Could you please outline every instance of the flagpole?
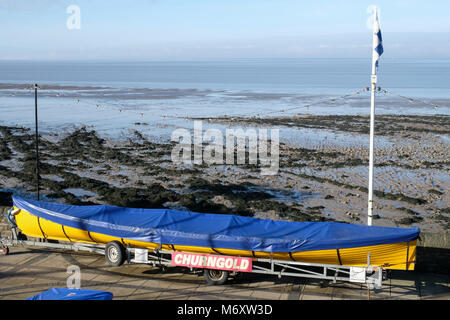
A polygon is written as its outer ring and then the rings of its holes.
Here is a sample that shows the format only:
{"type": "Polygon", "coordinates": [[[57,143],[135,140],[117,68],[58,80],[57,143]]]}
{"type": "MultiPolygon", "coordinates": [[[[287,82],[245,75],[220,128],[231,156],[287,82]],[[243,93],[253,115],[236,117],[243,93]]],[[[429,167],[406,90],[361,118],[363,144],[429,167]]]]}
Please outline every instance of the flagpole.
{"type": "Polygon", "coordinates": [[[378,44],[378,40],[376,32],[377,26],[378,26],[377,15],[378,8],[376,6],[374,9],[373,42],[372,66],[371,83],[371,100],[370,123],[370,140],[369,163],[369,176],[368,199],[368,225],[371,226],[373,217],[373,197],[374,167],[374,141],[375,119],[375,95],[377,80],[376,68],[376,64],[377,58],[375,54],[375,49],[378,44]]]}
{"type": "Polygon", "coordinates": [[[35,139],[36,167],[36,173],[37,193],[37,199],[39,202],[40,198],[40,187],[39,182],[40,178],[39,171],[39,143],[38,122],[38,112],[37,95],[37,91],[39,87],[38,84],[34,84],[35,94],[35,139]]]}

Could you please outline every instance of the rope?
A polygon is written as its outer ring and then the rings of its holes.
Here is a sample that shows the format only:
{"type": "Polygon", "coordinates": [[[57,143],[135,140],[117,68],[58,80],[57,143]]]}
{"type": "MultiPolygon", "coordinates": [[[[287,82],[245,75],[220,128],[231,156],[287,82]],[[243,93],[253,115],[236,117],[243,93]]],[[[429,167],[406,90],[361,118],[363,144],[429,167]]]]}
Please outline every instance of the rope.
{"type": "MultiPolygon", "coordinates": [[[[4,88],[0,90],[7,90],[7,92],[3,94],[11,96],[16,96],[16,95],[24,93],[25,90],[34,90],[34,85],[32,86],[26,85],[24,88],[15,90],[16,91],[10,91],[11,89],[4,88]]],[[[23,86],[19,84],[18,86],[23,86]]]]}
{"type": "MultiPolygon", "coordinates": [[[[292,107],[285,109],[273,110],[266,112],[261,112],[256,114],[256,116],[267,115],[279,113],[283,113],[294,110],[302,108],[309,108],[309,107],[329,102],[334,103],[336,100],[345,99],[349,97],[358,95],[369,90],[369,88],[365,88],[360,90],[343,95],[335,97],[324,99],[311,103],[300,106],[292,107]]],[[[247,117],[255,114],[253,113],[245,113],[247,114],[230,115],[233,117],[247,117]]]]}
{"type": "MultiPolygon", "coordinates": [[[[364,92],[369,92],[371,88],[367,87],[366,88],[347,94],[332,98],[325,99],[312,103],[301,106],[294,107],[285,109],[275,110],[267,112],[261,113],[256,114],[256,116],[267,115],[279,113],[283,113],[294,110],[302,108],[308,108],[311,106],[317,105],[329,102],[334,103],[336,100],[350,98],[348,97],[359,95],[364,92]]],[[[442,108],[449,108],[449,106],[440,105],[438,104],[425,101],[419,98],[411,97],[403,95],[398,94],[390,90],[379,87],[377,87],[376,90],[378,93],[389,94],[396,96],[400,98],[405,99],[413,103],[413,102],[420,103],[431,106],[435,109],[442,108]]],[[[253,115],[253,113],[246,113],[248,114],[234,115],[232,116],[236,117],[244,117],[253,115]]]]}
{"type": "Polygon", "coordinates": [[[399,94],[387,89],[383,89],[379,88],[379,92],[380,90],[385,94],[390,94],[409,101],[411,103],[415,102],[420,103],[431,106],[435,109],[442,108],[449,108],[450,106],[445,106],[434,103],[428,102],[418,98],[412,97],[407,96],[399,94]]]}
{"type": "MultiPolygon", "coordinates": [[[[259,117],[282,113],[304,108],[307,108],[326,103],[333,103],[338,100],[346,99],[370,91],[370,87],[365,87],[365,88],[346,94],[334,97],[322,99],[314,102],[298,106],[275,110],[269,110],[265,112],[258,112],[244,113],[228,115],[230,117],[259,117]]],[[[72,98],[76,104],[81,104],[89,105],[98,109],[110,106],[116,108],[120,112],[133,112],[143,118],[147,112],[138,112],[122,108],[116,103],[110,103],[89,101],[89,98],[72,98]]],[[[433,107],[435,110],[439,108],[449,108],[449,106],[441,105],[423,100],[422,99],[399,94],[387,89],[377,87],[377,92],[385,95],[388,94],[407,100],[411,103],[419,103],[433,107]]],[[[60,89],[46,89],[44,85],[43,87],[38,87],[39,91],[42,92],[48,96],[54,94],[54,97],[71,98],[70,96],[66,95],[64,88],[60,89]]],[[[196,118],[181,116],[158,115],[153,115],[160,118],[160,121],[169,122],[179,120],[191,120],[196,118]]],[[[3,93],[12,96],[19,94],[23,94],[25,90],[34,90],[34,85],[26,85],[25,87],[15,91],[3,93]]],[[[6,91],[10,89],[2,89],[6,91]]]]}

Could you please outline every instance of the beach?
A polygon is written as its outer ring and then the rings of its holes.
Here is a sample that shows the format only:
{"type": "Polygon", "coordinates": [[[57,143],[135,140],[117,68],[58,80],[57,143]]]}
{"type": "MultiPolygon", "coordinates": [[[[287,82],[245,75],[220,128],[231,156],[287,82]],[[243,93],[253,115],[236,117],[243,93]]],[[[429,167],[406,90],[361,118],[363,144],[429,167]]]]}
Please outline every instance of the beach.
{"type": "MultiPolygon", "coordinates": [[[[201,212],[244,215],[266,219],[302,221],[334,221],[367,225],[370,94],[367,89],[367,60],[322,60],[299,60],[260,60],[217,62],[103,64],[85,63],[0,63],[4,71],[0,86],[0,197],[2,205],[10,205],[12,193],[35,199],[37,192],[34,125],[34,91],[29,87],[38,81],[40,175],[40,192],[42,200],[84,205],[99,204],[146,208],[168,208],[201,212]],[[250,164],[247,150],[244,164],[177,164],[172,161],[172,153],[176,143],[170,139],[174,131],[180,129],[193,133],[195,122],[201,122],[203,133],[212,128],[224,134],[227,129],[279,130],[279,169],[275,175],[261,175],[261,162],[250,164]],[[341,69],[353,71],[345,74],[335,73],[341,69]],[[85,73],[92,69],[97,73],[85,73]]],[[[450,214],[448,189],[450,185],[449,165],[450,91],[447,70],[450,66],[449,61],[386,61],[383,87],[376,89],[374,225],[407,227],[416,226],[427,232],[448,231],[450,214]],[[407,76],[410,69],[426,70],[419,82],[407,76]]],[[[204,140],[203,150],[209,146],[204,140]]]]}
{"type": "MultiPolygon", "coordinates": [[[[244,215],[267,219],[301,221],[332,221],[361,224],[367,224],[367,198],[368,148],[344,146],[327,142],[311,149],[280,142],[280,161],[278,174],[271,176],[261,175],[258,165],[240,164],[207,165],[184,165],[174,164],[171,159],[174,142],[157,143],[136,130],[125,139],[103,138],[96,131],[81,127],[72,131],[42,135],[40,139],[40,191],[42,200],[84,205],[93,204],[106,204],[129,207],[156,208],[168,208],[201,212],[244,215]]],[[[436,116],[410,116],[403,118],[406,128],[403,134],[396,131],[385,130],[384,138],[391,143],[376,148],[374,225],[387,226],[420,227],[424,232],[448,231],[450,218],[448,187],[449,183],[448,164],[449,145],[440,131],[449,127],[449,116],[436,116]],[[407,126],[413,126],[416,130],[409,130],[407,126]]],[[[11,193],[35,197],[36,191],[34,133],[32,129],[14,126],[1,126],[0,178],[2,202],[9,205],[11,193]]],[[[305,121],[292,117],[263,119],[241,118],[215,118],[208,121],[234,126],[273,127],[296,126],[297,121],[308,128],[318,128],[331,120],[328,116],[310,116],[301,116],[305,121]]],[[[346,128],[340,127],[341,118],[335,117],[334,131],[348,134],[361,134],[354,131],[360,121],[367,123],[368,117],[345,116],[346,128]]],[[[378,119],[379,127],[389,128],[393,122],[400,123],[397,116],[385,116],[378,119]]]]}

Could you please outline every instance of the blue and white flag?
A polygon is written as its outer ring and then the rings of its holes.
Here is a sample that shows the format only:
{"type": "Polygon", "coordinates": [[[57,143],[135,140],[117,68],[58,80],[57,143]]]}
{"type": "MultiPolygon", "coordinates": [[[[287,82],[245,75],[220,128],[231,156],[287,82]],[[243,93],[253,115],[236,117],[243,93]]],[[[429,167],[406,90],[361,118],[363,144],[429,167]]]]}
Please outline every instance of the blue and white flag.
{"type": "Polygon", "coordinates": [[[378,16],[378,12],[376,10],[375,15],[374,27],[373,48],[373,59],[376,69],[378,66],[378,61],[383,52],[382,38],[378,16]]]}

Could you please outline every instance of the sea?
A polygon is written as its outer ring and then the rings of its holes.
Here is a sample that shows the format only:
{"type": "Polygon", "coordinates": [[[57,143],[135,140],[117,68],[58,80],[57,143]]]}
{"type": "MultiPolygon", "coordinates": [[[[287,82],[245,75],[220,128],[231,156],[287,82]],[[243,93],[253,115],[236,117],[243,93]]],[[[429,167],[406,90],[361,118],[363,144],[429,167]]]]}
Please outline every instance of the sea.
{"type": "MultiPolygon", "coordinates": [[[[193,118],[212,118],[220,116],[237,117],[256,117],[289,116],[300,114],[327,115],[359,114],[366,115],[370,114],[370,83],[371,63],[370,59],[231,59],[212,61],[33,61],[0,61],[0,125],[13,125],[34,128],[35,91],[29,88],[36,83],[39,87],[37,93],[39,128],[42,133],[60,133],[83,126],[95,130],[105,137],[128,138],[133,130],[137,130],[152,139],[167,141],[176,128],[193,129],[193,118]]],[[[376,114],[418,114],[423,115],[450,114],[450,59],[390,59],[382,57],[377,71],[378,79],[376,99],[376,114]]],[[[326,139],[344,144],[367,144],[360,137],[326,130],[299,130],[280,128],[280,139],[301,141],[316,144],[326,139]]],[[[217,124],[207,123],[204,128],[215,127],[226,128],[217,124]]]]}

